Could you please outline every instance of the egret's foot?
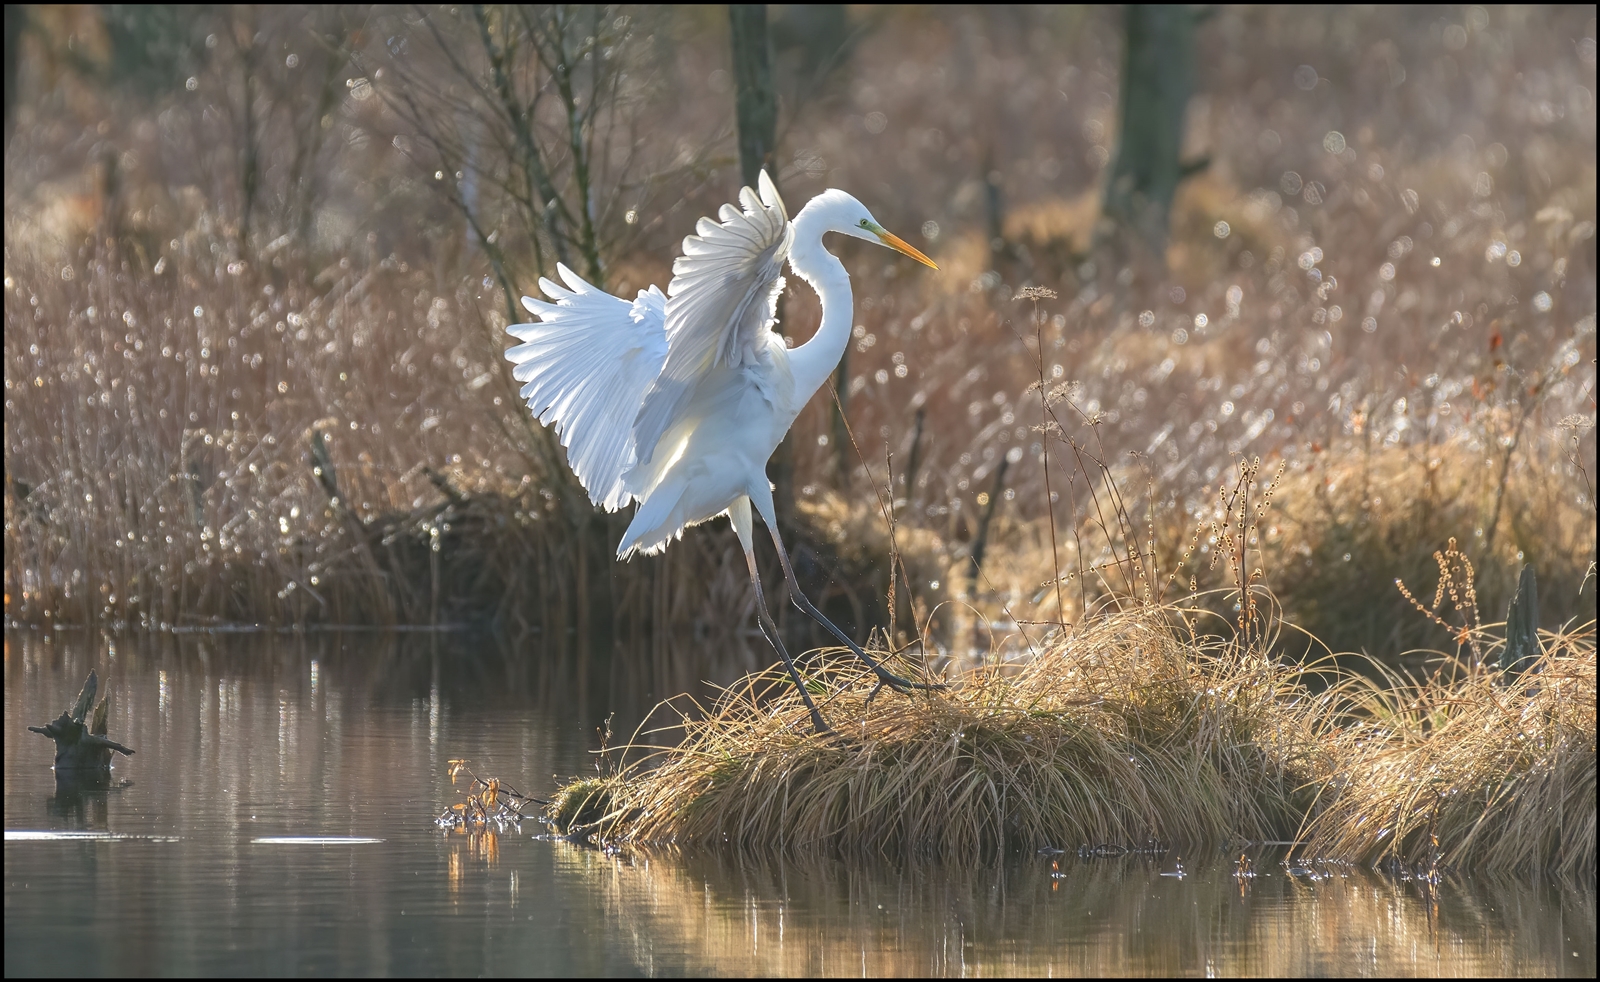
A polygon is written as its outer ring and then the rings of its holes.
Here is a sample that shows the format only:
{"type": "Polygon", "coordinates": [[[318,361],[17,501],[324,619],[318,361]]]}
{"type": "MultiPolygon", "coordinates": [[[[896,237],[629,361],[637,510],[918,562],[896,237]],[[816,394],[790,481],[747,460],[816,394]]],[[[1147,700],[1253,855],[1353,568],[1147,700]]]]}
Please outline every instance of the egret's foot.
{"type": "Polygon", "coordinates": [[[814,735],[819,736],[834,736],[838,734],[829,726],[816,708],[812,707],[811,711],[812,721],[814,729],[814,735]]]}
{"type": "MultiPolygon", "coordinates": [[[[812,604],[801,588],[775,525],[769,520],[769,526],[790,590],[790,598],[795,606],[815,620],[872,669],[880,680],[879,688],[886,686],[904,694],[917,689],[930,690],[948,688],[944,683],[919,683],[899,676],[889,671],[812,604]]],[[[752,575],[759,585],[759,579],[752,564],[752,575]]]]}
{"type": "MultiPolygon", "coordinates": [[[[863,662],[873,671],[879,681],[873,692],[868,698],[868,703],[880,688],[887,687],[903,694],[908,694],[914,690],[925,690],[930,691],[948,688],[947,683],[929,683],[917,682],[898,675],[888,670],[880,661],[873,657],[841,631],[834,629],[837,637],[863,662]]],[[[832,627],[831,622],[824,621],[826,626],[832,627]]]]}
{"type": "Polygon", "coordinates": [[[894,674],[875,661],[863,655],[863,658],[873,670],[879,681],[866,701],[870,704],[871,700],[882,688],[887,687],[903,694],[908,694],[914,690],[924,690],[929,691],[947,689],[949,684],[916,682],[894,674]]]}

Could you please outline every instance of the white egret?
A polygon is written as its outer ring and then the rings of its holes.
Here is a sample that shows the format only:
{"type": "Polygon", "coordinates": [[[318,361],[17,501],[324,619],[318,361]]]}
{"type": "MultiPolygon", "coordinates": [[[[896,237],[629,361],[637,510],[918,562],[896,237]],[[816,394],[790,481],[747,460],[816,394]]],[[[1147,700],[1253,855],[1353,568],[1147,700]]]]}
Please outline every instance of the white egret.
{"type": "Polygon", "coordinates": [[[521,303],[538,321],[507,329],[522,342],[506,351],[529,407],[543,424],[552,424],[592,502],[611,511],[639,503],[617,549],[617,559],[659,552],[690,526],[728,514],[746,556],[763,632],[782,658],[820,733],[829,730],[784,646],[766,603],[754,555],[752,504],[771,532],[795,604],[825,627],[875,671],[882,685],[901,691],[931,687],[892,674],[814,607],[801,590],[778,530],[765,465],[807,401],[830,378],[850,339],[854,311],[848,272],[822,245],[823,234],[837,232],[889,247],[937,270],[932,260],[881,226],[855,197],[831,188],[811,200],[791,222],[771,178],[761,172],[758,193],[747,187],[739,193],[743,210],[724,204],[718,223],[703,217],[685,241],[666,295],[653,285],[630,302],[598,290],[563,265],[556,267],[565,287],[540,278],[548,302],[524,297],[521,303]],[[810,341],[791,350],[773,329],[785,260],[820,296],[823,316],[810,341]]]}

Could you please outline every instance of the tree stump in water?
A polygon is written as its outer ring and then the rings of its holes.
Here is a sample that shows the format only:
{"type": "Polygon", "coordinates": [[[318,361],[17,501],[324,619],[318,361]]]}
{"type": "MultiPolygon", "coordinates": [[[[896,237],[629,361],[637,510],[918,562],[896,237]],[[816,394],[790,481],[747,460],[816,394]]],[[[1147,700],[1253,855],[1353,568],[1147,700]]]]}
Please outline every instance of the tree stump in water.
{"type": "Polygon", "coordinates": [[[1506,644],[1499,660],[1504,684],[1511,685],[1524,672],[1536,668],[1543,651],[1538,636],[1538,606],[1534,568],[1528,563],[1521,571],[1517,593],[1510,602],[1506,618],[1506,644]]]}
{"type": "Polygon", "coordinates": [[[69,778],[77,780],[108,779],[113,750],[128,756],[136,752],[106,738],[110,698],[109,693],[97,706],[88,725],[84,722],[98,688],[97,675],[91,671],[73,708],[62,713],[57,719],[45,726],[29,726],[30,730],[50,738],[56,742],[55,768],[58,780],[69,778]]]}

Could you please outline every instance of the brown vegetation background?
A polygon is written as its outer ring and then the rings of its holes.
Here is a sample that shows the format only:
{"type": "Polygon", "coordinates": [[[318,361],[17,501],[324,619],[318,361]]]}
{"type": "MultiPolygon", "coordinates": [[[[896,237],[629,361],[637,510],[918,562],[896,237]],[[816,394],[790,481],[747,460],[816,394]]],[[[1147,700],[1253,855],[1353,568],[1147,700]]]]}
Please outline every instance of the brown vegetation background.
{"type": "MultiPolygon", "coordinates": [[[[845,188],[941,264],[936,274],[850,243],[832,243],[852,272],[858,323],[838,393],[854,446],[822,393],[794,427],[796,523],[809,576],[858,627],[914,616],[957,649],[975,625],[1015,636],[1018,620],[1076,619],[1108,588],[1093,571],[1120,548],[1090,508],[1106,464],[1169,573],[1187,545],[1197,590],[1227,581],[1205,526],[1242,459],[1263,458],[1260,484],[1282,473],[1262,542],[1267,578],[1291,616],[1334,648],[1389,656],[1452,639],[1412,611],[1393,581],[1431,597],[1434,551],[1455,535],[1476,566],[1485,619],[1503,612],[1522,562],[1535,563],[1547,626],[1594,608],[1595,26],[1593,7],[1208,8],[1194,28],[1195,92],[1187,107],[1183,157],[1197,165],[1179,188],[1163,255],[1132,248],[1100,214],[1116,146],[1123,23],[1116,11],[1088,8],[838,8],[840,20],[775,5],[772,30],[779,97],[777,176],[792,213],[824,187],[845,188]],[[904,565],[894,603],[884,600],[895,554],[904,565]],[[1046,430],[1041,396],[1052,396],[1061,431],[1046,430]],[[981,571],[971,554],[993,506],[981,571]],[[1088,570],[1057,598],[1053,577],[1088,570]]],[[[521,409],[502,357],[512,294],[530,293],[559,258],[622,295],[667,279],[679,239],[738,190],[727,15],[723,7],[423,8],[282,6],[192,10],[106,6],[27,7],[8,66],[5,198],[6,616],[147,625],[485,621],[575,636],[738,624],[752,609],[726,531],[708,527],[658,558],[611,564],[619,520],[590,512],[549,437],[521,409]],[[512,41],[526,35],[558,47],[530,54],[512,41]]],[[[792,281],[781,330],[803,341],[817,321],[816,298],[792,281]]]]}

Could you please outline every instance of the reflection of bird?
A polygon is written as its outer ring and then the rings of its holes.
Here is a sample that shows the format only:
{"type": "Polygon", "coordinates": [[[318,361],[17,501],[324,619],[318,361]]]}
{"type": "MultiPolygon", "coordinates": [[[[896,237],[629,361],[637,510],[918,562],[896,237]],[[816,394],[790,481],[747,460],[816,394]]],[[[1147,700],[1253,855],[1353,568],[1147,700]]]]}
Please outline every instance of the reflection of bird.
{"type": "Polygon", "coordinates": [[[637,500],[638,508],[619,545],[618,558],[659,552],[690,526],[727,513],[739,538],[756,592],[761,626],[794,680],[819,732],[828,729],[782,644],[764,598],[753,552],[752,503],[770,530],[795,603],[867,662],[883,684],[903,692],[918,685],[889,672],[815,608],[801,591],[778,532],[765,464],[811,395],[830,377],[850,338],[853,314],[849,277],[842,263],[821,246],[824,233],[837,232],[887,246],[937,269],[926,256],[880,226],[858,200],[834,189],[817,196],[790,222],[771,179],[762,171],[759,196],[747,187],[740,194],[743,211],[724,204],[719,223],[703,218],[684,244],[666,295],[653,286],[629,302],[600,291],[563,266],[557,267],[566,289],[542,278],[539,285],[553,303],[524,297],[522,303],[539,321],[508,328],[522,343],[506,351],[523,396],[543,424],[554,424],[572,467],[594,503],[613,511],[637,500]],[[812,340],[790,351],[772,329],[785,259],[816,291],[822,302],[822,322],[812,340]]]}

